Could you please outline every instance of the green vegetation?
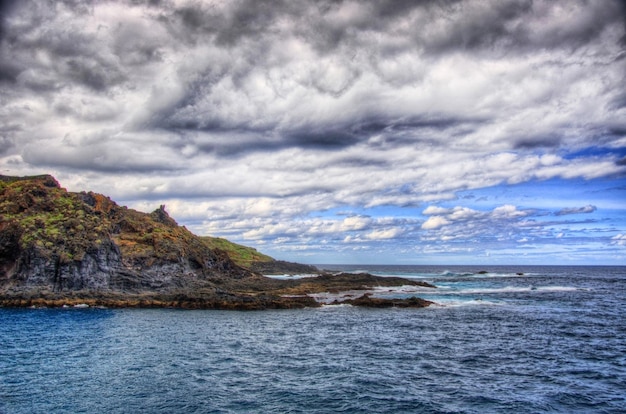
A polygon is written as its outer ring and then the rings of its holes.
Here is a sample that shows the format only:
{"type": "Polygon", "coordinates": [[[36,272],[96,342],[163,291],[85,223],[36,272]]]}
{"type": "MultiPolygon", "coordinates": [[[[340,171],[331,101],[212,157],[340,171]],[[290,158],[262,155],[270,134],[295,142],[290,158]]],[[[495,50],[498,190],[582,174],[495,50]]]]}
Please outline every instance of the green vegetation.
{"type": "Polygon", "coordinates": [[[222,238],[210,237],[201,237],[201,239],[209,248],[223,251],[238,265],[244,267],[250,267],[251,264],[255,262],[271,262],[275,260],[271,257],[263,254],[257,251],[256,249],[234,243],[222,238]]]}
{"type": "Polygon", "coordinates": [[[126,263],[130,265],[148,260],[152,262],[178,262],[187,258],[201,268],[215,261],[215,255],[227,255],[236,264],[246,268],[256,262],[273,262],[273,258],[262,254],[252,248],[236,244],[220,238],[195,236],[183,226],[179,226],[167,213],[163,206],[149,214],[119,206],[104,195],[92,193],[71,193],[60,187],[57,181],[51,176],[21,177],[0,176],[0,231],[10,228],[20,250],[36,249],[41,255],[63,261],[82,260],[86,252],[96,250],[105,241],[113,242],[119,249],[126,263]]]}
{"type": "Polygon", "coordinates": [[[83,200],[82,195],[68,192],[60,187],[54,178],[49,176],[24,177],[24,178],[0,176],[0,226],[11,228],[13,233],[19,236],[17,241],[20,249],[24,250],[34,248],[46,256],[69,260],[75,257],[81,257],[87,249],[93,246],[95,240],[107,236],[110,226],[110,221],[104,220],[83,200]]]}

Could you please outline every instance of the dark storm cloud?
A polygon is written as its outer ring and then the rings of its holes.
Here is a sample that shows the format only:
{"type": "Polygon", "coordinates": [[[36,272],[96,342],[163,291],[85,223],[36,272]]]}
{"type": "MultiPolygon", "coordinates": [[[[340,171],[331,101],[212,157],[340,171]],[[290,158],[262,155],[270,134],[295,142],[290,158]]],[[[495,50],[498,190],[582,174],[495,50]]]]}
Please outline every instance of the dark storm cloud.
{"type": "Polygon", "coordinates": [[[271,152],[288,148],[312,148],[332,151],[353,146],[374,135],[384,134],[386,146],[401,146],[411,143],[425,142],[431,145],[441,145],[435,138],[428,138],[432,131],[448,131],[454,128],[482,124],[483,120],[461,119],[421,116],[410,119],[390,119],[370,120],[353,124],[320,126],[314,124],[299,128],[281,130],[277,139],[271,131],[275,130],[271,126],[239,125],[229,125],[217,119],[192,117],[181,123],[157,117],[157,127],[185,137],[183,142],[196,144],[198,149],[204,152],[230,156],[260,151],[271,152]],[[232,139],[214,140],[204,143],[202,138],[194,138],[189,135],[195,133],[202,133],[222,135],[228,133],[237,137],[232,139]]]}
{"type": "Polygon", "coordinates": [[[477,118],[455,118],[445,114],[435,115],[420,115],[398,119],[386,118],[367,117],[364,121],[356,124],[351,128],[355,133],[362,134],[372,134],[386,132],[390,134],[407,131],[413,131],[417,132],[430,129],[441,130],[448,130],[456,127],[483,123],[485,120],[477,118]]]}
{"type": "MultiPolygon", "coordinates": [[[[4,120],[0,116],[0,156],[7,154],[14,150],[16,141],[16,139],[22,131],[22,126],[18,123],[11,120],[4,120]]],[[[0,103],[2,100],[0,97],[0,103]]]]}
{"type": "Polygon", "coordinates": [[[539,47],[548,48],[576,48],[590,42],[602,34],[607,25],[623,21],[626,14],[624,6],[616,1],[605,3],[570,2],[572,9],[577,9],[567,25],[553,25],[529,26],[527,22],[538,14],[545,14],[547,18],[561,13],[561,5],[527,0],[513,0],[492,2],[450,1],[391,1],[363,3],[360,16],[347,21],[333,18],[336,12],[349,2],[333,1],[309,3],[303,2],[285,2],[246,1],[235,4],[226,16],[216,16],[215,11],[207,7],[185,7],[175,12],[190,31],[214,34],[219,44],[234,45],[243,39],[263,35],[281,18],[289,18],[301,23],[294,30],[323,53],[337,50],[341,45],[362,46],[363,39],[358,38],[364,33],[395,33],[399,19],[413,17],[418,24],[413,25],[409,34],[414,47],[423,48],[430,53],[437,54],[454,50],[485,50],[496,49],[500,52],[513,53],[517,50],[526,51],[539,47]],[[442,20],[446,22],[441,30],[430,23],[442,20]]]}
{"type": "MultiPolygon", "coordinates": [[[[0,48],[0,85],[4,82],[14,82],[17,76],[21,70],[19,66],[7,59],[5,54],[3,53],[4,47],[0,48]]],[[[7,29],[6,26],[6,20],[13,10],[18,2],[9,0],[0,0],[0,47],[6,42],[7,29]]]]}
{"type": "Polygon", "coordinates": [[[438,15],[447,15],[454,21],[445,32],[431,38],[424,37],[423,40],[428,50],[434,53],[438,53],[455,49],[462,49],[467,50],[489,48],[496,46],[512,46],[519,45],[522,40],[516,30],[510,28],[511,23],[528,13],[532,7],[532,1],[502,1],[491,4],[466,2],[454,4],[447,4],[439,3],[437,9],[432,12],[438,15]]]}
{"type": "Polygon", "coordinates": [[[626,11],[621,2],[570,2],[569,6],[575,11],[565,25],[551,25],[549,17],[561,18],[562,5],[548,2],[534,2],[530,0],[495,2],[437,2],[436,7],[431,9],[431,13],[439,17],[445,16],[451,20],[447,31],[438,33],[433,36],[422,36],[418,34],[418,38],[430,52],[437,53],[453,50],[496,50],[502,53],[528,52],[537,48],[560,48],[575,49],[592,41],[601,35],[608,25],[625,20],[626,11]],[[535,17],[546,18],[546,24],[532,26],[527,24],[535,17]]]}
{"type": "MultiPolygon", "coordinates": [[[[347,2],[320,2],[312,4],[304,2],[252,2],[244,1],[219,8],[197,2],[162,14],[169,19],[170,28],[184,39],[205,40],[221,47],[235,47],[245,41],[252,42],[256,47],[245,49],[242,54],[233,48],[233,57],[237,57],[237,68],[217,64],[208,66],[205,71],[188,80],[185,94],[176,103],[154,118],[158,128],[209,131],[244,128],[253,131],[255,126],[248,125],[245,119],[225,119],[216,113],[208,112],[200,102],[221,81],[230,77],[236,87],[253,71],[265,72],[273,65],[267,45],[281,41],[281,35],[293,34],[324,54],[332,52],[342,56],[360,50],[375,55],[383,53],[385,47],[375,42],[364,49],[365,38],[359,37],[368,31],[381,34],[393,33],[398,19],[414,15],[425,25],[414,25],[414,32],[409,35],[413,42],[405,47],[422,47],[430,53],[439,54],[453,50],[506,50],[506,54],[525,53],[533,48],[561,48],[574,49],[595,39],[610,25],[624,16],[624,10],[617,1],[602,5],[592,4],[584,8],[581,2],[572,3],[575,18],[566,25],[529,25],[530,19],[540,12],[549,15],[558,14],[560,5],[522,1],[512,1],[489,3],[449,1],[364,3],[359,16],[344,21],[333,17],[347,2]],[[432,31],[428,23],[435,18],[445,21],[449,30],[432,31]],[[293,32],[285,32],[280,21],[294,21],[293,32]]],[[[383,132],[392,134],[401,130],[419,131],[428,127],[443,129],[454,124],[455,120],[422,120],[394,123],[393,118],[385,115],[385,108],[378,108],[378,114],[369,112],[368,116],[381,121],[366,121],[361,128],[352,126],[338,128],[332,125],[317,125],[308,130],[282,124],[280,133],[284,136],[283,146],[301,145],[305,147],[340,148],[358,143],[365,133],[383,132]]],[[[518,149],[555,148],[561,144],[562,138],[556,133],[551,136],[542,135],[518,138],[513,147],[518,149]]],[[[315,79],[310,85],[319,92],[339,97],[350,90],[359,76],[362,67],[331,87],[315,79]]],[[[281,143],[261,140],[254,146],[240,145],[242,149],[261,149],[274,150],[281,143]]],[[[96,87],[104,81],[95,73],[90,78],[96,87]]],[[[228,144],[227,154],[237,150],[237,145],[228,144]]],[[[268,119],[270,128],[282,121],[268,119]]]]}
{"type": "Polygon", "coordinates": [[[145,174],[161,172],[169,173],[183,168],[168,163],[162,158],[150,157],[150,151],[142,151],[139,147],[134,152],[129,152],[123,148],[116,149],[96,144],[87,148],[64,148],[51,150],[44,148],[29,148],[24,153],[23,158],[26,162],[48,168],[67,168],[77,171],[92,171],[104,173],[128,173],[145,174]]]}
{"type": "MultiPolygon", "coordinates": [[[[216,112],[208,111],[202,102],[211,91],[214,85],[229,75],[225,72],[218,75],[212,68],[211,74],[205,73],[191,83],[177,102],[173,105],[153,114],[150,123],[152,127],[177,134],[188,135],[195,132],[199,133],[220,134],[230,132],[239,137],[229,141],[217,140],[208,144],[199,144],[199,147],[208,152],[216,152],[227,155],[239,152],[262,151],[274,151],[278,149],[295,147],[327,149],[334,150],[352,146],[366,140],[374,135],[384,135],[388,144],[403,145],[410,142],[427,142],[437,145],[437,140],[428,138],[434,133],[446,133],[450,136],[469,133],[490,120],[483,118],[474,115],[457,117],[444,113],[432,113],[400,117],[386,114],[384,108],[373,110],[369,109],[357,112],[349,117],[338,114],[338,118],[332,121],[308,120],[302,125],[293,125],[283,122],[281,118],[268,118],[259,123],[259,119],[222,117],[216,112]]],[[[241,98],[247,100],[245,94],[241,98]]]]}
{"type": "MultiPolygon", "coordinates": [[[[4,63],[0,65],[0,79],[15,81],[20,74],[25,74],[23,84],[37,92],[56,89],[62,85],[70,85],[76,82],[97,91],[101,91],[121,81],[124,77],[118,67],[109,59],[105,58],[97,39],[92,34],[82,33],[78,29],[83,28],[75,22],[72,26],[55,26],[51,24],[58,15],[56,8],[22,2],[12,10],[16,13],[21,13],[19,24],[11,24],[5,46],[0,51],[0,56],[4,63]],[[37,54],[45,53],[49,61],[43,62],[37,54]]],[[[78,2],[61,2],[72,8],[72,12],[77,14],[79,23],[81,14],[86,15],[90,12],[89,5],[78,2]]]]}
{"type": "Polygon", "coordinates": [[[14,6],[18,1],[16,0],[0,0],[0,41],[2,41],[4,37],[5,33],[5,18],[11,13],[14,6]]]}
{"type": "Polygon", "coordinates": [[[189,42],[197,42],[207,37],[213,37],[213,41],[222,46],[230,47],[238,43],[243,39],[264,36],[268,29],[272,27],[277,17],[291,14],[302,3],[296,2],[246,0],[225,5],[216,6],[215,4],[200,2],[186,4],[181,7],[172,9],[165,8],[163,18],[167,22],[174,33],[182,39],[189,42]]]}
{"type": "Polygon", "coordinates": [[[96,91],[103,91],[112,86],[123,81],[124,77],[121,73],[117,72],[115,68],[97,61],[90,59],[78,59],[71,59],[66,62],[67,68],[67,76],[72,79],[96,91]]]}
{"type": "Polygon", "coordinates": [[[561,137],[556,134],[551,135],[543,135],[531,137],[523,137],[516,140],[514,144],[514,148],[518,149],[529,150],[547,148],[556,148],[560,145],[561,141],[561,137]]]}
{"type": "MultiPolygon", "coordinates": [[[[613,98],[610,104],[611,108],[615,110],[620,110],[618,109],[626,108],[626,92],[622,92],[613,98]]],[[[626,59],[626,51],[625,54],[624,59],[626,59]]]]}
{"type": "Polygon", "coordinates": [[[12,139],[7,136],[1,131],[0,132],[0,155],[2,155],[10,151],[14,145],[14,143],[12,139]]]}
{"type": "MultiPolygon", "coordinates": [[[[0,84],[4,82],[13,83],[16,81],[17,77],[21,71],[20,67],[5,61],[0,61],[0,84]]],[[[1,58],[1,53],[0,56],[1,58]]]]}
{"type": "Polygon", "coordinates": [[[335,149],[350,146],[355,144],[359,141],[361,137],[349,131],[337,129],[339,130],[317,130],[307,128],[306,130],[290,132],[287,136],[287,145],[290,145],[302,147],[315,147],[321,149],[335,149]]]}

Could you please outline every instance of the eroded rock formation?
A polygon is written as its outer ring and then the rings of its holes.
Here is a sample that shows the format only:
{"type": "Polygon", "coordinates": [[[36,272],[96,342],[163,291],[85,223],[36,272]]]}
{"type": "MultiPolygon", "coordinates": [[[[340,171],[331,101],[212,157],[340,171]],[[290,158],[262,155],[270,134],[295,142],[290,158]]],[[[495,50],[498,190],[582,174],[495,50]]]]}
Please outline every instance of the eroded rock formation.
{"type": "MultiPolygon", "coordinates": [[[[148,214],[120,206],[105,196],[91,192],[71,193],[62,188],[51,175],[24,178],[0,176],[0,306],[54,306],[83,304],[104,306],[242,309],[291,308],[319,305],[307,294],[334,289],[362,289],[368,286],[406,284],[414,282],[363,275],[323,275],[319,277],[286,281],[267,278],[252,270],[253,263],[245,267],[232,261],[227,250],[215,248],[215,239],[197,237],[170,217],[163,206],[148,214]]],[[[273,262],[296,269],[294,264],[286,264],[264,256],[263,260],[273,262]]],[[[317,270],[302,265],[298,269],[317,270]]],[[[238,245],[239,250],[255,251],[238,245]]]]}

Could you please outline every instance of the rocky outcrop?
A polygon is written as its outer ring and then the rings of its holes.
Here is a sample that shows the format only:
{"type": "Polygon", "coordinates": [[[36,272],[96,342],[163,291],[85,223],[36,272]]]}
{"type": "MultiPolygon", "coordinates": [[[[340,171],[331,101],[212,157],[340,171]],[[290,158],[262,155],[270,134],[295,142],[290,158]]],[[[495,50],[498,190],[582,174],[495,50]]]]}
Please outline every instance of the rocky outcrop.
{"type": "Polygon", "coordinates": [[[423,299],[415,297],[411,297],[406,299],[390,298],[378,298],[374,297],[370,294],[367,293],[355,299],[348,299],[341,301],[336,301],[332,304],[349,304],[355,306],[375,308],[421,308],[429,306],[434,303],[423,299]]]}
{"type": "Polygon", "coordinates": [[[285,275],[308,274],[321,274],[320,270],[315,266],[278,260],[271,260],[273,261],[253,262],[249,265],[249,269],[255,272],[267,275],[285,275]]]}
{"type": "MultiPolygon", "coordinates": [[[[105,196],[90,192],[72,193],[63,189],[53,177],[45,175],[25,178],[0,176],[0,306],[45,306],[80,305],[120,307],[172,307],[214,309],[244,309],[295,308],[320,305],[309,294],[323,291],[365,289],[372,287],[415,283],[404,279],[380,278],[365,274],[323,275],[317,278],[278,280],[265,277],[257,271],[235,264],[225,249],[213,248],[217,240],[195,236],[169,216],[163,205],[149,215],[120,206],[105,196]]],[[[317,268],[278,261],[256,253],[251,249],[219,241],[220,245],[238,249],[240,257],[259,257],[282,273],[315,273],[317,268]]]]}
{"type": "Polygon", "coordinates": [[[13,290],[28,289],[44,289],[57,292],[80,290],[100,290],[114,287],[116,274],[124,272],[120,262],[121,258],[119,250],[111,241],[105,241],[99,245],[86,249],[82,256],[79,260],[68,260],[65,255],[52,254],[34,246],[30,246],[22,250],[18,248],[10,252],[16,259],[12,267],[12,272],[4,273],[5,285],[13,290]]]}
{"type": "MultiPolygon", "coordinates": [[[[385,277],[372,275],[368,273],[324,273],[316,277],[276,281],[275,285],[277,288],[276,292],[283,294],[298,295],[303,295],[324,292],[335,293],[352,290],[361,290],[365,291],[382,287],[417,286],[431,288],[435,288],[435,286],[423,281],[412,280],[396,277],[385,277]]],[[[265,290],[270,291],[273,287],[267,286],[265,290]]]]}
{"type": "Polygon", "coordinates": [[[0,291],[5,295],[36,291],[61,294],[76,291],[133,294],[214,288],[232,280],[258,277],[254,273],[235,265],[224,252],[210,249],[197,237],[174,221],[162,206],[150,215],[119,206],[105,196],[93,193],[72,193],[65,191],[51,176],[39,176],[26,179],[3,177],[0,181],[0,291]]]}

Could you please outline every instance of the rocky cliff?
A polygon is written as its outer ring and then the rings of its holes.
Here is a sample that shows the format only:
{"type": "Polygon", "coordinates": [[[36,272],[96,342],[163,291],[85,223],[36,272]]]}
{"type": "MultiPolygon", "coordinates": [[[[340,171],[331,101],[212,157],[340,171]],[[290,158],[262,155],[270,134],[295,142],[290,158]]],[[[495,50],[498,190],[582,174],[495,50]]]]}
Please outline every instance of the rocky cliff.
{"type": "MultiPolygon", "coordinates": [[[[315,306],[316,302],[305,294],[311,291],[324,289],[323,277],[313,288],[300,289],[303,294],[286,296],[285,292],[292,292],[301,281],[280,281],[267,278],[234,262],[226,251],[215,246],[215,239],[198,237],[174,221],[162,206],[150,214],[140,212],[120,206],[105,196],[91,192],[72,193],[62,188],[51,175],[24,178],[0,176],[0,306],[54,305],[83,303],[111,306],[169,306],[195,308],[255,309],[315,306]]],[[[264,256],[261,261],[272,262],[271,258],[264,256]]],[[[349,275],[345,282],[350,286],[349,275]]]]}
{"type": "Polygon", "coordinates": [[[64,190],[52,176],[39,176],[26,179],[2,177],[0,183],[0,282],[3,289],[14,290],[29,288],[45,289],[56,292],[82,290],[118,290],[135,292],[168,290],[193,286],[207,282],[218,284],[223,280],[251,277],[252,273],[235,265],[224,252],[210,249],[197,237],[176,223],[162,207],[149,214],[121,207],[103,195],[92,193],[71,193],[64,190]]]}

